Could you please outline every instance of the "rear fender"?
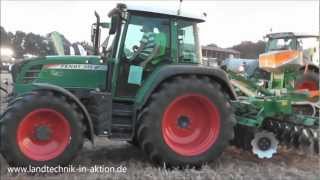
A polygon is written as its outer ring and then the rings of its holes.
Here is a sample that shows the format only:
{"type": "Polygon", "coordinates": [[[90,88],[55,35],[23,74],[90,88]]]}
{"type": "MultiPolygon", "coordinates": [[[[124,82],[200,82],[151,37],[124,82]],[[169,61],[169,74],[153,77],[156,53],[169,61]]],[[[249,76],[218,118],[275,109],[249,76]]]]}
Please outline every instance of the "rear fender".
{"type": "Polygon", "coordinates": [[[135,102],[137,109],[141,109],[151,95],[161,83],[173,77],[181,75],[200,75],[207,76],[213,80],[220,84],[224,91],[229,95],[232,100],[236,100],[237,98],[236,94],[228,78],[226,73],[222,70],[218,68],[210,67],[199,65],[178,64],[180,65],[169,65],[163,66],[157,69],[151,74],[143,85],[139,90],[136,97],[135,102]]]}

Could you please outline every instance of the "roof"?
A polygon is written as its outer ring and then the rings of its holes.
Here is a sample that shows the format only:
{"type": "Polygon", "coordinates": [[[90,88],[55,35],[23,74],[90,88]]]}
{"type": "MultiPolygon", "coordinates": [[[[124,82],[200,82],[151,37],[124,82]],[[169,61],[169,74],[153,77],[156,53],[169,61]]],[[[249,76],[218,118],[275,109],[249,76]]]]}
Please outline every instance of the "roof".
{"type": "Polygon", "coordinates": [[[228,48],[223,48],[211,46],[202,46],[202,49],[205,50],[217,51],[222,52],[226,52],[236,54],[240,54],[240,52],[236,50],[228,48]]]}
{"type": "Polygon", "coordinates": [[[277,33],[271,33],[266,35],[267,38],[274,38],[276,39],[289,37],[306,38],[319,37],[319,35],[314,34],[302,33],[286,32],[281,32],[277,33]]]}
{"type": "Polygon", "coordinates": [[[146,12],[159,14],[172,16],[177,17],[190,19],[198,21],[203,22],[205,21],[201,15],[197,15],[189,13],[184,12],[182,8],[180,15],[178,15],[178,10],[162,9],[157,7],[151,6],[143,6],[131,5],[127,4],[127,10],[130,11],[146,12]]]}

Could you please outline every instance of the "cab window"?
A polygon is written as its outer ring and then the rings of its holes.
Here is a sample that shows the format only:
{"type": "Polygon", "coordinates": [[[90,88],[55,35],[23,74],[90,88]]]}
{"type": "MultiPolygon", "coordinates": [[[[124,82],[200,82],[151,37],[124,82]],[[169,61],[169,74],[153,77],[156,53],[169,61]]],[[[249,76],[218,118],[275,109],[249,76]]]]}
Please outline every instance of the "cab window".
{"type": "Polygon", "coordinates": [[[151,58],[155,58],[161,55],[169,54],[169,46],[170,42],[169,40],[170,36],[169,29],[169,22],[167,19],[159,18],[142,17],[142,16],[133,15],[130,19],[130,22],[128,26],[127,33],[123,50],[123,53],[126,59],[130,61],[137,61],[137,63],[143,61],[149,57],[151,58]],[[160,46],[160,52],[152,56],[152,51],[155,46],[160,46]],[[146,46],[140,52],[136,52],[142,44],[143,42],[146,46]]]}
{"type": "Polygon", "coordinates": [[[197,28],[196,24],[192,22],[183,21],[179,21],[178,24],[178,51],[179,61],[182,62],[191,62],[195,63],[198,62],[198,54],[197,56],[198,49],[196,41],[197,32],[196,28],[197,28]]]}

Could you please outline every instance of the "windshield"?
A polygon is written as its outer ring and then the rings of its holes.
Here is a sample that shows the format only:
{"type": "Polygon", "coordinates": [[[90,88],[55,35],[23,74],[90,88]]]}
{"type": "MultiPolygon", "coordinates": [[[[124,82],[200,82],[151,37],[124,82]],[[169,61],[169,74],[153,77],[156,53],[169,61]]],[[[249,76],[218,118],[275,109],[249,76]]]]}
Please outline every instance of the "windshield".
{"type": "Polygon", "coordinates": [[[113,34],[109,35],[108,32],[107,33],[103,33],[106,34],[101,38],[104,39],[103,43],[101,45],[101,52],[103,52],[103,48],[105,48],[106,51],[108,56],[112,53],[109,52],[112,52],[114,46],[112,45],[114,45],[114,41],[116,34],[113,34]]]}
{"type": "Polygon", "coordinates": [[[270,39],[268,43],[268,51],[279,50],[289,50],[296,49],[295,46],[295,40],[291,38],[287,38],[283,39],[270,39]]]}

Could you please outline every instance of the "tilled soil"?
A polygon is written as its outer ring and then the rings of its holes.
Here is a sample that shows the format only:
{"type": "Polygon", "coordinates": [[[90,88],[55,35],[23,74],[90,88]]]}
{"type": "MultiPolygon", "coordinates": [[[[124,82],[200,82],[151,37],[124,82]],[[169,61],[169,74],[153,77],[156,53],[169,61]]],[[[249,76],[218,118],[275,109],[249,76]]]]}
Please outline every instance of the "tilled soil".
{"type": "Polygon", "coordinates": [[[140,149],[125,142],[110,141],[103,138],[98,138],[95,148],[87,141],[83,149],[72,164],[77,167],[78,166],[92,167],[96,165],[106,167],[117,167],[121,166],[127,169],[126,173],[110,173],[106,172],[96,173],[62,173],[58,174],[42,173],[35,174],[17,173],[8,173],[7,169],[8,165],[2,157],[0,158],[1,166],[1,177],[5,179],[94,179],[182,179],[241,179],[245,180],[250,179],[263,179],[267,180],[272,179],[295,180],[316,180],[320,178],[319,165],[319,157],[300,155],[293,151],[285,152],[281,151],[271,159],[263,160],[257,158],[249,152],[245,152],[241,150],[231,147],[227,148],[223,155],[214,162],[203,166],[201,169],[168,169],[164,167],[160,167],[153,164],[140,149]]]}

